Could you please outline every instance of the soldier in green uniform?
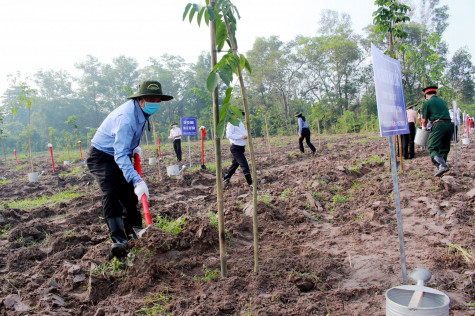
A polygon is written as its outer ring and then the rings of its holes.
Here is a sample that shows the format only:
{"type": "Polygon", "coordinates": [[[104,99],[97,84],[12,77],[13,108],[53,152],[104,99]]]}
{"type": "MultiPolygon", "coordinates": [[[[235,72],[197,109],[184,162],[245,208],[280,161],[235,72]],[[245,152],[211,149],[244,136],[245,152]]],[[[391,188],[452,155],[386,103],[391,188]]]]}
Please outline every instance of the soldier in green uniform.
{"type": "Polygon", "coordinates": [[[451,136],[454,129],[446,102],[437,95],[438,86],[430,86],[423,89],[427,101],[423,104],[422,111],[422,129],[426,129],[429,120],[432,124],[432,126],[428,141],[428,150],[433,163],[438,166],[438,170],[435,176],[441,176],[446,172],[450,170],[446,163],[447,157],[450,150],[450,146],[451,136]]]}

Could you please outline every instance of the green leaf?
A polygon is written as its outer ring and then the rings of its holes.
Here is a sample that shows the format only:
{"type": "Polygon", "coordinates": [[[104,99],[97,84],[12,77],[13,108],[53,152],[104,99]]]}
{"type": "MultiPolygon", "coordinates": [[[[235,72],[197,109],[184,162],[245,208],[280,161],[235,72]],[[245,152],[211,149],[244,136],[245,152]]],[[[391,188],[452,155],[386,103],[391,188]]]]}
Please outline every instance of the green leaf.
{"type": "Polygon", "coordinates": [[[216,131],[217,129],[217,135],[219,138],[223,138],[224,137],[225,127],[226,122],[227,121],[223,120],[219,122],[216,131]]]}
{"type": "Polygon", "coordinates": [[[243,115],[241,109],[234,105],[233,105],[229,107],[229,109],[231,112],[233,114],[237,116],[241,119],[243,119],[243,115]]]}
{"type": "Polygon", "coordinates": [[[247,59],[245,59],[245,68],[249,73],[250,75],[252,72],[252,70],[250,65],[247,59]]]}
{"type": "Polygon", "coordinates": [[[198,26],[200,26],[201,20],[205,11],[205,7],[203,7],[199,12],[197,20],[198,20],[198,26]]]}
{"type": "Polygon", "coordinates": [[[221,51],[224,46],[225,40],[227,39],[227,35],[225,23],[220,20],[216,20],[216,42],[218,49],[218,51],[221,51]]]}
{"type": "Polygon", "coordinates": [[[225,97],[223,101],[223,105],[220,118],[220,121],[224,119],[226,117],[227,111],[232,93],[233,89],[232,87],[226,89],[225,97]]]}
{"type": "Polygon", "coordinates": [[[231,115],[228,118],[230,123],[235,126],[238,126],[239,125],[239,121],[235,116],[231,115]]]}
{"type": "Polygon", "coordinates": [[[207,8],[207,12],[209,15],[209,19],[213,21],[217,20],[216,19],[216,15],[215,11],[213,7],[208,5],[207,8]]]}
{"type": "Polygon", "coordinates": [[[194,15],[196,11],[195,12],[194,6],[190,11],[189,20],[190,24],[192,22],[194,15]]]}
{"type": "Polygon", "coordinates": [[[183,22],[189,10],[192,5],[192,3],[188,3],[185,8],[185,10],[183,14],[183,20],[182,18],[183,22]]]}
{"type": "Polygon", "coordinates": [[[207,87],[208,91],[212,92],[216,89],[218,82],[218,77],[215,71],[212,71],[209,75],[207,79],[207,87]]]}
{"type": "Polygon", "coordinates": [[[233,76],[233,72],[231,67],[227,64],[225,66],[219,70],[219,75],[220,77],[227,86],[229,86],[232,80],[233,76]]]}
{"type": "Polygon", "coordinates": [[[206,25],[210,26],[209,25],[209,21],[210,19],[208,11],[206,9],[204,16],[206,25]]]}

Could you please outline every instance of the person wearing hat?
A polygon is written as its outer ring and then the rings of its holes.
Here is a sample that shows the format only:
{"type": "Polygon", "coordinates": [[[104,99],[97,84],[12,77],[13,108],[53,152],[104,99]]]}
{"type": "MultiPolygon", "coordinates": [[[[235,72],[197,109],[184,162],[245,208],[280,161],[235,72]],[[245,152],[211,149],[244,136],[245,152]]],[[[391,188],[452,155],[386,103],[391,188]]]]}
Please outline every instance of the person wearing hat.
{"type": "Polygon", "coordinates": [[[144,180],[134,168],[131,159],[136,153],[141,157],[141,150],[139,144],[145,128],[146,123],[151,115],[158,111],[161,102],[173,99],[173,97],[162,93],[161,85],[158,81],[148,80],[140,83],[138,92],[129,96],[127,101],[111,112],[100,125],[91,141],[91,146],[87,160],[87,166],[97,181],[102,192],[103,216],[107,224],[113,244],[111,248],[112,255],[119,257],[125,256],[128,250],[127,239],[136,238],[135,232],[142,228],[142,215],[137,209],[138,200],[145,194],[149,198],[149,190],[144,180]]]}
{"type": "Polygon", "coordinates": [[[428,129],[427,128],[428,121],[432,122],[432,125],[428,140],[428,149],[432,162],[439,168],[435,175],[436,176],[441,176],[446,172],[450,170],[446,162],[450,148],[452,133],[454,129],[446,102],[437,95],[438,86],[430,86],[423,89],[427,101],[423,104],[422,111],[422,130],[428,129]]]}
{"type": "Polygon", "coordinates": [[[170,131],[169,139],[173,139],[173,147],[176,154],[177,160],[179,162],[183,161],[182,160],[181,140],[182,132],[180,128],[178,127],[176,122],[172,122],[171,125],[172,127],[170,131]]]}
{"type": "MultiPolygon", "coordinates": [[[[245,128],[241,118],[234,114],[230,114],[235,116],[239,122],[238,126],[233,125],[231,122],[228,122],[226,128],[226,136],[229,140],[231,145],[230,150],[233,158],[232,163],[228,170],[224,174],[224,183],[227,184],[229,183],[232,176],[235,172],[239,166],[240,166],[248,185],[251,187],[253,183],[248,162],[244,154],[245,150],[245,145],[247,144],[248,134],[247,130],[245,128]]],[[[241,111],[243,116],[245,115],[245,111],[241,111]]]]}
{"type": "Polygon", "coordinates": [[[305,139],[307,144],[311,150],[313,155],[316,155],[316,149],[312,143],[311,144],[310,137],[311,133],[305,118],[302,114],[301,112],[296,112],[294,116],[298,118],[298,124],[299,144],[299,148],[302,153],[304,153],[303,139],[304,140],[305,139]]]}
{"type": "Polygon", "coordinates": [[[409,128],[409,134],[402,134],[402,150],[404,159],[411,159],[415,158],[415,146],[414,142],[415,138],[416,124],[418,118],[418,114],[415,110],[417,103],[413,104],[408,104],[406,112],[409,128]]]}

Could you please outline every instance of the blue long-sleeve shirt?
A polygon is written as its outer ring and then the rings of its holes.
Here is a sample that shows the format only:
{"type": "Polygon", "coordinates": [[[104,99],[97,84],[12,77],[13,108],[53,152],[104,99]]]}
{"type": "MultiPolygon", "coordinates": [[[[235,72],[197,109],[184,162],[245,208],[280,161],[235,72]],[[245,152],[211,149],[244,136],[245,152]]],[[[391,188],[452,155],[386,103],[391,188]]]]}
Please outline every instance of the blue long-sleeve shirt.
{"type": "Polygon", "coordinates": [[[146,121],[148,117],[141,109],[137,101],[132,99],[121,105],[110,113],[102,123],[95,134],[91,142],[92,146],[114,157],[117,164],[122,171],[127,182],[133,181],[134,186],[139,182],[143,180],[134,169],[130,159],[134,150],[139,144],[144,131],[146,121]]]}
{"type": "Polygon", "coordinates": [[[302,131],[303,128],[308,128],[308,126],[307,122],[303,120],[303,119],[299,117],[298,120],[298,125],[299,129],[298,133],[300,137],[302,133],[302,131]]]}

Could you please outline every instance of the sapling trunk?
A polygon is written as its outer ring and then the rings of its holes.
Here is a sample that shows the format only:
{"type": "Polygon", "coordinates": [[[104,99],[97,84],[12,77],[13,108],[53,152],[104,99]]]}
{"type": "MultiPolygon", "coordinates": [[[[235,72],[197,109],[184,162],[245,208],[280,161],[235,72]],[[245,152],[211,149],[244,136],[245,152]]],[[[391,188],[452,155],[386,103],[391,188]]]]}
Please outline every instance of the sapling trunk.
{"type": "Polygon", "coordinates": [[[319,119],[317,116],[317,122],[318,138],[319,148],[321,151],[321,140],[320,125],[319,119]]]}
{"type": "Polygon", "coordinates": [[[268,125],[266,114],[264,114],[265,123],[266,131],[267,140],[269,155],[270,156],[272,155],[271,148],[270,138],[269,134],[268,125]]]}
{"type": "Polygon", "coordinates": [[[155,124],[152,120],[152,124],[154,137],[155,140],[154,141],[156,149],[157,155],[157,165],[159,178],[160,182],[162,180],[161,167],[159,152],[158,143],[158,139],[155,128],[155,124]]]}
{"type": "Polygon", "coordinates": [[[28,109],[28,138],[29,152],[30,164],[31,172],[34,172],[32,160],[31,142],[30,130],[31,126],[30,120],[31,118],[31,111],[32,110],[28,109]]]}
{"type": "Polygon", "coordinates": [[[4,155],[4,160],[6,164],[7,159],[6,156],[6,152],[4,142],[0,137],[0,141],[2,142],[2,146],[4,155]]]}
{"type": "MultiPolygon", "coordinates": [[[[212,93],[213,109],[213,119],[214,127],[213,131],[214,135],[216,170],[217,201],[218,215],[219,242],[221,269],[221,275],[223,278],[227,277],[226,252],[224,221],[223,191],[222,163],[221,156],[221,147],[220,138],[217,134],[217,127],[220,119],[218,95],[218,87],[216,87],[212,93]]],[[[211,53],[211,67],[213,68],[217,63],[216,30],[216,22],[210,19],[210,31],[211,53]]],[[[210,0],[210,6],[215,7],[215,0],[210,0]]]]}
{"type": "MultiPolygon", "coordinates": [[[[258,261],[258,234],[257,211],[257,176],[253,143],[253,139],[251,131],[250,121],[249,116],[249,109],[247,101],[247,96],[241,69],[238,63],[237,68],[241,91],[245,114],[246,123],[246,127],[248,131],[248,139],[252,170],[253,188],[253,224],[254,246],[254,271],[258,272],[259,268],[258,261]]],[[[235,41],[233,36],[227,19],[225,15],[223,15],[228,35],[230,41],[233,54],[238,55],[236,46],[235,41]]]]}

